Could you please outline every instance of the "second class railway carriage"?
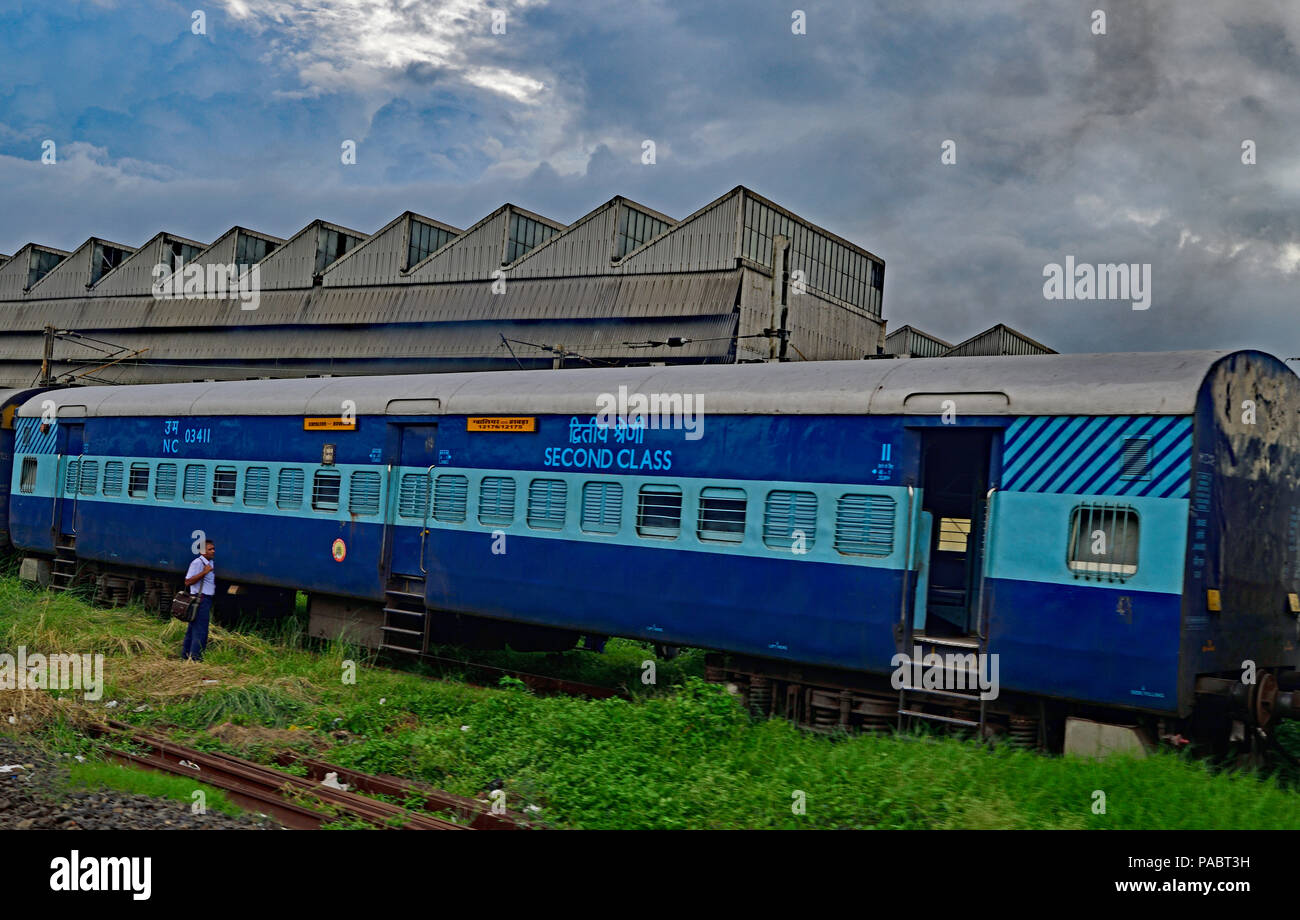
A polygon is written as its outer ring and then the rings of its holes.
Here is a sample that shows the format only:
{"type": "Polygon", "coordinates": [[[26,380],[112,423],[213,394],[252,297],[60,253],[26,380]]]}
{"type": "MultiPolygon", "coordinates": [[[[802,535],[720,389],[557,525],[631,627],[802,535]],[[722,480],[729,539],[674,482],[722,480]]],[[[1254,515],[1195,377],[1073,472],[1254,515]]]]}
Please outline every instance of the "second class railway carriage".
{"type": "Polygon", "coordinates": [[[716,649],[710,676],[736,683],[754,708],[816,725],[873,728],[918,717],[975,726],[1057,746],[1066,714],[1139,727],[1151,736],[1225,743],[1231,734],[1264,733],[1293,710],[1300,579],[1300,379],[1264,352],[1233,351],[513,372],[110,387],[43,392],[21,405],[15,423],[9,529],[28,570],[66,583],[89,572],[124,595],[142,590],[159,602],[180,579],[199,531],[218,542],[222,599],[288,610],[295,589],[310,593],[311,631],[417,653],[440,641],[568,648],[584,633],[716,649]],[[896,679],[896,655],[997,655],[998,696],[934,692],[896,679]],[[690,427],[597,424],[593,417],[622,391],[701,413],[690,427]],[[1243,661],[1258,671],[1255,683],[1241,683],[1243,661]]]}

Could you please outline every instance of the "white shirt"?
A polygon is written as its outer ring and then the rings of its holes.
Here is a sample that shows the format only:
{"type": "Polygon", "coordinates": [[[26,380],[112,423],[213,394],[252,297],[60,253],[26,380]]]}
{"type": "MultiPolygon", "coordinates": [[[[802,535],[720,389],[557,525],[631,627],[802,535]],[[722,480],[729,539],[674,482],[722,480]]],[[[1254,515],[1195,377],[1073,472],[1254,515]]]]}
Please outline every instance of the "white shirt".
{"type": "Polygon", "coordinates": [[[206,566],[213,565],[213,570],[208,572],[201,580],[195,582],[189,586],[191,594],[200,594],[200,590],[203,595],[211,596],[215,594],[215,564],[201,555],[192,561],[186,575],[186,580],[198,575],[206,566]]]}

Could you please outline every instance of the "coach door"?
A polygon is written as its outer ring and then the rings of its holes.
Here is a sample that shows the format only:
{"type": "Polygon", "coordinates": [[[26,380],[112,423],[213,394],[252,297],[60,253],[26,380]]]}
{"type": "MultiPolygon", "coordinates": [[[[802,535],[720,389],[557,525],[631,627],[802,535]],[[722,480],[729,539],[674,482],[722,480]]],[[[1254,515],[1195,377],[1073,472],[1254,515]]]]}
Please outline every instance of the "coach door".
{"type": "Polygon", "coordinates": [[[76,535],[76,517],[80,487],[81,462],[84,451],[84,425],[80,423],[68,424],[61,421],[60,425],[66,432],[66,440],[59,458],[58,478],[56,488],[55,530],[59,535],[76,535]]]}
{"type": "Polygon", "coordinates": [[[937,639],[975,636],[979,630],[979,604],[983,571],[983,535],[987,508],[990,460],[993,432],[987,429],[931,429],[923,432],[922,501],[917,556],[925,575],[919,586],[914,625],[918,634],[937,639]]]}
{"type": "Polygon", "coordinates": [[[429,563],[427,543],[432,480],[436,456],[435,451],[436,425],[430,424],[400,425],[398,461],[390,471],[388,520],[390,573],[422,578],[427,573],[429,563]]]}

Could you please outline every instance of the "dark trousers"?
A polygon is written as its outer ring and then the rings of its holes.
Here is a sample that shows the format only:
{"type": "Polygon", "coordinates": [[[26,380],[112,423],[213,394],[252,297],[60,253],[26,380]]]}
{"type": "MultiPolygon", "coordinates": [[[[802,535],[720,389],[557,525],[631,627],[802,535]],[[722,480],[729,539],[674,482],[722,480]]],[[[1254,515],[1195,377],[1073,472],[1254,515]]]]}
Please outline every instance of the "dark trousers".
{"type": "Polygon", "coordinates": [[[194,620],[189,625],[183,642],[182,658],[200,661],[207,643],[211,610],[213,599],[213,595],[202,595],[194,620]]]}

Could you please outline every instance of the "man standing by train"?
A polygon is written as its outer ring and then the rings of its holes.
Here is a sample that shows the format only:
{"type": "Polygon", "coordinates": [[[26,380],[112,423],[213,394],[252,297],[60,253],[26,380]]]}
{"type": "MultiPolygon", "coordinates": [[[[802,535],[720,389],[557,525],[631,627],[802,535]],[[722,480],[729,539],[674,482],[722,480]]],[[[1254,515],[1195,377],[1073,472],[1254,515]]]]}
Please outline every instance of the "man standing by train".
{"type": "Polygon", "coordinates": [[[215,578],[214,569],[215,543],[211,541],[206,541],[204,553],[192,561],[187,572],[185,583],[192,595],[201,595],[197,612],[186,633],[183,645],[182,659],[200,661],[207,643],[211,610],[215,593],[215,578]]]}

